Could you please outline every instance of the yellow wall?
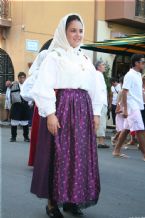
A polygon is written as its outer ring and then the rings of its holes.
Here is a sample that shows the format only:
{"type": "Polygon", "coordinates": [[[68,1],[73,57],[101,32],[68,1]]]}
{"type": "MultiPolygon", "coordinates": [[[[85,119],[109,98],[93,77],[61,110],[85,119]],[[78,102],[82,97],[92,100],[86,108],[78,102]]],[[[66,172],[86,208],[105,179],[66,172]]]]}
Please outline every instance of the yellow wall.
{"type": "Polygon", "coordinates": [[[107,0],[96,0],[96,17],[95,15],[96,19],[97,20],[105,20],[105,1],[107,0]]]}
{"type": "Polygon", "coordinates": [[[12,1],[11,11],[12,19],[12,25],[11,29],[7,31],[6,50],[10,56],[14,65],[15,70],[16,74],[20,71],[28,72],[28,63],[33,61],[37,54],[33,52],[26,51],[25,46],[25,40],[28,39],[39,40],[40,44],[40,48],[48,39],[52,38],[55,30],[59,21],[65,14],[74,12],[80,14],[84,20],[86,32],[85,33],[85,41],[90,42],[94,41],[94,19],[95,15],[94,10],[94,0],[90,1],[41,1],[12,1]]]}
{"type": "Polygon", "coordinates": [[[2,30],[0,30],[0,48],[2,48],[2,42],[3,44],[2,35],[2,30]]]}
{"type": "Polygon", "coordinates": [[[6,31],[1,28],[0,31],[0,48],[4,49],[5,51],[6,47],[6,43],[5,36],[6,38],[5,34],[6,36],[6,31]]]}
{"type": "MultiPolygon", "coordinates": [[[[139,29],[132,28],[128,26],[121,25],[113,23],[109,24],[105,20],[105,0],[81,0],[65,1],[59,0],[55,1],[49,0],[42,1],[34,0],[36,1],[23,0],[19,1],[13,0],[11,5],[12,27],[6,31],[6,40],[3,40],[0,36],[0,45],[3,49],[7,51],[11,58],[14,66],[15,72],[15,76],[20,71],[28,72],[28,63],[33,61],[36,57],[37,53],[26,51],[25,44],[26,39],[39,40],[40,44],[40,48],[46,41],[53,37],[54,32],[60,19],[66,14],[75,12],[80,14],[84,20],[85,26],[85,42],[89,43],[97,40],[101,40],[108,39],[112,38],[112,33],[117,32],[130,34],[143,32],[139,29]]],[[[106,55],[102,53],[94,53],[94,62],[98,58],[103,57],[101,58],[108,59],[110,63],[115,56],[106,55]]],[[[90,52],[90,56],[92,56],[93,52],[90,52]]]]}

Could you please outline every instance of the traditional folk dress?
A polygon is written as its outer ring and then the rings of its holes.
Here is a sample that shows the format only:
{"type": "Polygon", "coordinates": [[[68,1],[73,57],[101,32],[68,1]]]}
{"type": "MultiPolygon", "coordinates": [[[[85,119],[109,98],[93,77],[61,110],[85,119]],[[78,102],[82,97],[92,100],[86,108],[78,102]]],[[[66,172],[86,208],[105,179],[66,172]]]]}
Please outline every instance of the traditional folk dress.
{"type": "Polygon", "coordinates": [[[100,115],[102,106],[101,102],[100,89],[99,84],[97,87],[96,75],[96,71],[91,61],[82,52],[79,47],[74,49],[69,44],[66,37],[65,28],[68,15],[61,20],[61,21],[54,35],[54,38],[50,46],[48,55],[41,64],[38,76],[31,90],[31,94],[39,110],[40,122],[38,140],[31,188],[31,192],[41,198],[45,198],[55,202],[59,205],[67,202],[76,204],[83,207],[87,207],[98,202],[100,190],[100,183],[98,161],[97,153],[96,136],[94,126],[94,115],[100,115]],[[58,135],[54,136],[47,130],[47,120],[46,116],[55,113],[59,121],[61,127],[58,131],[58,135]],[[58,90],[56,95],[54,90],[58,90]]]}

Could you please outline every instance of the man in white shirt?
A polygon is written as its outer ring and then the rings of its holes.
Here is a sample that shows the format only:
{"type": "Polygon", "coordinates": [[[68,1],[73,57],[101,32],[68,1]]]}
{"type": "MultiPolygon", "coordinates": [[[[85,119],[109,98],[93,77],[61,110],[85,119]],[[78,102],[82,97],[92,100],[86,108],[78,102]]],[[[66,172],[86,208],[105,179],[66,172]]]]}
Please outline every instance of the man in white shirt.
{"type": "Polygon", "coordinates": [[[121,90],[121,86],[118,82],[116,78],[112,78],[111,81],[111,86],[112,84],[111,89],[111,93],[110,106],[112,114],[113,125],[116,125],[116,120],[115,122],[116,118],[116,115],[115,110],[116,112],[117,102],[118,94],[121,90]]]}
{"type": "Polygon", "coordinates": [[[109,148],[109,146],[105,144],[105,133],[106,133],[107,111],[108,104],[107,97],[107,88],[104,77],[103,73],[105,72],[105,66],[103,62],[101,61],[97,61],[95,65],[96,69],[96,77],[100,84],[100,89],[101,99],[102,107],[101,111],[100,122],[99,129],[97,131],[98,144],[98,148],[109,148]]]}
{"type": "Polygon", "coordinates": [[[124,125],[124,129],[121,133],[117,144],[114,150],[113,155],[119,157],[126,156],[120,153],[121,148],[126,137],[129,131],[135,131],[140,147],[140,149],[143,155],[143,159],[145,162],[145,128],[142,117],[141,112],[144,108],[143,98],[142,85],[142,80],[141,73],[145,66],[145,60],[143,55],[136,54],[132,56],[131,61],[132,67],[129,72],[125,75],[123,86],[122,96],[124,111],[125,122],[124,125]]]}

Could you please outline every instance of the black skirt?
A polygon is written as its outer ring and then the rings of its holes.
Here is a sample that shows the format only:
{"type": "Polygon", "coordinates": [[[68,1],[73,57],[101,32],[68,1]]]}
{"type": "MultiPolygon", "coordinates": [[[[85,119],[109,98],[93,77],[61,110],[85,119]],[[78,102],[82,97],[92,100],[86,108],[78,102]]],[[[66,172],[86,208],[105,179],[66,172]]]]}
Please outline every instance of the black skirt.
{"type": "Polygon", "coordinates": [[[15,120],[24,121],[28,121],[30,118],[30,108],[27,102],[23,102],[21,103],[16,103],[12,104],[10,112],[10,119],[15,120]]]}

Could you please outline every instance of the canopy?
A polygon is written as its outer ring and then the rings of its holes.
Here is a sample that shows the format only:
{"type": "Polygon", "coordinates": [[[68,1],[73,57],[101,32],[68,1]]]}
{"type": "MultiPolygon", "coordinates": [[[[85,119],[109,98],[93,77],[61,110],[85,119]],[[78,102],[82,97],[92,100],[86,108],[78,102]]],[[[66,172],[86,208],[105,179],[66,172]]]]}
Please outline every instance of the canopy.
{"type": "Polygon", "coordinates": [[[99,52],[115,54],[126,55],[130,56],[131,55],[134,53],[138,54],[142,54],[145,55],[145,34],[140,34],[136,35],[132,35],[122,38],[118,38],[111,40],[107,40],[98,42],[91,44],[85,44],[80,48],[84,49],[99,52]]]}

